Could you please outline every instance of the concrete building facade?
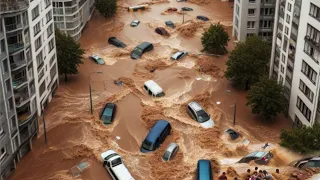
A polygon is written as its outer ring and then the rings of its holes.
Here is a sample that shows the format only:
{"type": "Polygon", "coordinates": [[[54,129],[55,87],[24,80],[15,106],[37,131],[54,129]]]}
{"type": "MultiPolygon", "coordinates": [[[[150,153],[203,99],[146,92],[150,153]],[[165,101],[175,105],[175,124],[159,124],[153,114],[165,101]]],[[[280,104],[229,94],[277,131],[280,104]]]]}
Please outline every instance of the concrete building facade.
{"type": "Polygon", "coordinates": [[[263,39],[270,40],[272,39],[273,32],[273,28],[275,9],[275,4],[276,0],[234,0],[234,6],[233,29],[232,34],[236,39],[240,41],[244,41],[248,36],[257,35],[261,36],[263,39]]]}
{"type": "Polygon", "coordinates": [[[71,36],[77,41],[81,38],[81,34],[85,26],[90,19],[94,9],[94,0],[53,0],[53,8],[54,6],[53,12],[54,16],[55,28],[59,29],[63,32],[70,35],[71,36]]]}
{"type": "Polygon", "coordinates": [[[0,4],[0,99],[0,167],[1,174],[0,179],[6,179],[15,167],[20,158],[32,149],[32,138],[35,137],[38,131],[38,123],[37,118],[41,115],[41,111],[51,99],[54,92],[58,84],[58,69],[57,65],[52,11],[53,11],[51,0],[13,0],[9,1],[1,1],[0,4]]]}
{"type": "Polygon", "coordinates": [[[285,95],[287,99],[288,114],[295,126],[303,126],[301,125],[311,126],[316,122],[320,122],[320,108],[319,97],[320,77],[319,79],[320,68],[319,64],[320,58],[320,1],[316,0],[278,0],[276,8],[276,22],[274,28],[274,33],[270,69],[270,76],[276,79],[279,83],[283,85],[285,90],[285,95]]]}

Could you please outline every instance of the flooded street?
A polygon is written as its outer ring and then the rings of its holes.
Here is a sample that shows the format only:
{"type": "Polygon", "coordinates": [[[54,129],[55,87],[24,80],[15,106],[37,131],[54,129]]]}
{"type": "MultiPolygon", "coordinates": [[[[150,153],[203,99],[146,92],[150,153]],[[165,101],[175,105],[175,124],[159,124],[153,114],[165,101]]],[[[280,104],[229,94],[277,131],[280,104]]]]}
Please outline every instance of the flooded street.
{"type": "MultiPolygon", "coordinates": [[[[288,169],[287,164],[300,157],[276,145],[279,140],[280,129],[291,128],[291,122],[282,116],[277,117],[276,123],[265,124],[251,113],[251,109],[245,106],[245,100],[246,92],[232,88],[229,82],[223,76],[228,55],[217,57],[201,55],[201,35],[210,24],[219,22],[225,26],[230,36],[232,23],[233,3],[216,0],[193,0],[189,2],[182,2],[153,0],[149,2],[142,0],[119,0],[116,18],[105,19],[95,12],[84,31],[80,40],[81,46],[86,52],[84,56],[84,64],[79,67],[79,74],[68,77],[70,82],[64,82],[60,78],[60,85],[56,95],[53,99],[45,113],[47,128],[48,144],[44,143],[42,121],[39,121],[39,135],[33,142],[33,150],[18,163],[17,168],[9,179],[40,180],[60,180],[73,179],[100,180],[111,179],[108,173],[102,166],[101,153],[112,148],[123,158],[124,163],[134,178],[138,180],[173,180],[195,180],[197,160],[202,159],[210,159],[215,177],[219,175],[220,171],[232,167],[240,174],[245,172],[249,168],[257,166],[254,162],[247,164],[240,164],[236,163],[242,156],[254,151],[261,150],[261,146],[266,142],[273,143],[269,150],[273,151],[275,156],[272,162],[262,168],[273,171],[277,168],[288,169]],[[167,120],[172,126],[171,133],[156,151],[146,154],[139,151],[142,142],[154,124],[159,119],[167,120]],[[192,101],[196,101],[209,113],[215,124],[214,128],[204,129],[186,113],[187,104],[192,101]],[[99,118],[99,113],[107,101],[117,104],[117,111],[112,125],[104,125],[99,118]],[[151,98],[143,88],[143,83],[148,80],[153,80],[161,86],[165,93],[165,97],[157,98],[151,98]],[[152,43],[155,49],[146,53],[138,60],[130,59],[130,53],[133,48],[144,41],[152,43]],[[163,162],[161,157],[168,145],[173,142],[179,144],[179,150],[175,158],[168,162],[163,162]],[[89,162],[90,167],[75,179],[69,171],[73,167],[83,161],[89,162]],[[175,7],[179,9],[185,6],[190,7],[194,10],[186,13],[184,25],[182,22],[182,14],[178,12],[165,12],[168,7],[175,7]],[[144,3],[150,4],[150,9],[140,12],[127,12],[126,7],[144,3]],[[228,128],[233,128],[243,135],[236,141],[231,141],[223,132],[228,128]],[[123,49],[108,44],[108,37],[116,36],[128,46],[123,49]],[[88,58],[92,54],[99,54],[105,61],[106,65],[98,65],[88,58]],[[188,51],[188,55],[177,61],[170,60],[171,55],[178,51],[188,51]],[[168,37],[163,37],[154,32],[155,27],[164,27],[172,34],[168,37]],[[90,113],[89,82],[92,86],[93,114],[90,113]],[[236,126],[233,126],[233,105],[236,99],[237,105],[236,126]],[[196,15],[204,15],[210,18],[210,22],[203,22],[196,20],[196,15]],[[176,29],[170,29],[164,25],[166,20],[172,20],[176,25],[176,29]],[[130,22],[135,19],[142,21],[138,27],[130,27],[130,22]],[[118,86],[114,84],[113,80],[121,80],[124,85],[118,86]],[[90,72],[102,72],[102,74],[94,74],[90,76],[90,72]]],[[[229,52],[233,49],[234,44],[232,39],[228,47],[229,52]]]]}

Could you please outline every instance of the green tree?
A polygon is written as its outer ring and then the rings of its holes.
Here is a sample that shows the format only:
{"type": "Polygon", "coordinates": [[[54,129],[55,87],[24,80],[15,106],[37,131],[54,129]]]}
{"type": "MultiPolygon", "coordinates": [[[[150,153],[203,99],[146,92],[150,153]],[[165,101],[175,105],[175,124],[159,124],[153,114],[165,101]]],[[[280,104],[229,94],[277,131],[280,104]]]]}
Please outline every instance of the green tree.
{"type": "Polygon", "coordinates": [[[229,36],[227,32],[225,30],[224,26],[218,23],[218,24],[213,25],[211,24],[209,28],[204,32],[201,38],[202,45],[203,47],[203,51],[204,51],[215,54],[222,55],[226,53],[227,51],[226,46],[228,46],[229,36]]]}
{"type": "Polygon", "coordinates": [[[249,91],[247,97],[247,101],[246,106],[250,105],[252,109],[252,113],[257,114],[268,120],[272,118],[278,114],[279,113],[283,112],[285,107],[285,99],[283,89],[284,88],[275,81],[276,80],[269,79],[266,77],[262,77],[259,82],[255,83],[249,91]]]}
{"type": "Polygon", "coordinates": [[[268,72],[268,67],[267,65],[270,59],[270,53],[271,51],[270,44],[257,36],[254,36],[247,38],[245,42],[239,42],[233,51],[232,51],[226,64],[227,65],[227,69],[225,73],[225,77],[230,80],[231,80],[233,85],[238,86],[244,86],[247,91],[253,83],[258,82],[260,77],[268,72]]]}
{"type": "Polygon", "coordinates": [[[77,67],[78,69],[79,64],[83,64],[82,58],[83,58],[84,51],[85,50],[81,49],[80,44],[75,41],[70,35],[67,35],[63,33],[57,29],[55,32],[56,45],[57,53],[57,58],[59,70],[59,74],[64,74],[65,78],[65,81],[69,81],[67,75],[70,74],[77,74],[78,72],[77,67]]]}
{"type": "Polygon", "coordinates": [[[290,130],[284,130],[281,132],[280,139],[281,140],[280,145],[301,153],[309,153],[311,152],[320,150],[320,124],[317,123],[312,126],[314,127],[307,127],[303,126],[302,128],[298,128],[290,130]]]}
{"type": "Polygon", "coordinates": [[[113,16],[116,12],[117,6],[117,1],[115,0],[96,0],[95,3],[95,5],[100,14],[104,16],[105,18],[109,18],[113,16]]]}

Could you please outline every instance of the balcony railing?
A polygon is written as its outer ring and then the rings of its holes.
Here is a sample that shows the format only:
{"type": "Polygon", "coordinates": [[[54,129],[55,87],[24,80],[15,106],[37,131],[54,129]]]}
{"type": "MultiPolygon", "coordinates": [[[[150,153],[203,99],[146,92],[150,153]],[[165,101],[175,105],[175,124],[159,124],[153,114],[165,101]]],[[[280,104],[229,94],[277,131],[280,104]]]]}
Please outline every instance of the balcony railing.
{"type": "Polygon", "coordinates": [[[4,56],[5,58],[7,54],[6,53],[6,52],[0,52],[0,62],[3,58],[4,60],[4,56]]]}
{"type": "Polygon", "coordinates": [[[9,44],[8,46],[8,49],[9,53],[12,53],[17,51],[23,49],[24,45],[23,43],[17,43],[13,44],[9,44]]]}
{"type": "Polygon", "coordinates": [[[23,113],[19,113],[18,116],[19,126],[21,126],[26,123],[30,121],[31,119],[36,118],[35,113],[37,111],[31,112],[31,110],[29,110],[23,113]]]}
{"type": "Polygon", "coordinates": [[[292,33],[291,32],[291,37],[290,35],[291,39],[294,39],[292,40],[297,41],[297,35],[296,35],[292,33]]]}
{"type": "Polygon", "coordinates": [[[11,70],[14,71],[20,68],[21,67],[23,67],[27,63],[25,59],[21,59],[23,60],[16,60],[12,63],[10,63],[11,70]]]}
{"type": "Polygon", "coordinates": [[[28,8],[29,4],[29,1],[27,0],[17,0],[13,1],[0,1],[0,10],[1,14],[3,12],[9,13],[10,12],[20,11],[28,8]]]}
{"type": "Polygon", "coordinates": [[[27,103],[30,99],[29,94],[26,92],[18,92],[16,93],[15,94],[15,102],[17,107],[20,107],[27,103]]]}
{"type": "Polygon", "coordinates": [[[15,88],[15,89],[20,87],[22,84],[27,83],[27,77],[25,76],[18,78],[13,78],[12,81],[13,88],[15,88]]]}
{"type": "Polygon", "coordinates": [[[11,31],[21,29],[22,29],[22,24],[20,23],[16,23],[14,24],[7,25],[5,26],[6,28],[7,33],[9,31],[11,31]]]}
{"type": "Polygon", "coordinates": [[[320,42],[318,42],[310,37],[311,36],[306,35],[308,36],[305,36],[305,41],[307,42],[313,47],[319,51],[320,51],[320,42]]]}
{"type": "Polygon", "coordinates": [[[282,32],[283,28],[283,24],[279,22],[278,25],[278,27],[282,32]]]}
{"type": "Polygon", "coordinates": [[[290,59],[294,60],[295,58],[295,53],[289,53],[288,56],[290,59]]]}

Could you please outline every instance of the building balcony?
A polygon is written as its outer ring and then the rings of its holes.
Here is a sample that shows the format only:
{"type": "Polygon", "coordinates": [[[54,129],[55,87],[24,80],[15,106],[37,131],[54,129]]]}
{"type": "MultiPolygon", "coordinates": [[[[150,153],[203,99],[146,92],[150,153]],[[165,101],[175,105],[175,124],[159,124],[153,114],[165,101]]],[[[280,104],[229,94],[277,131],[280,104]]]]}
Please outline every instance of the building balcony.
{"type": "Polygon", "coordinates": [[[292,40],[293,39],[295,41],[297,41],[297,35],[296,35],[292,33],[291,34],[290,36],[292,40]]]}
{"type": "Polygon", "coordinates": [[[278,25],[279,30],[280,28],[280,31],[283,31],[283,24],[279,22],[278,25]]]}
{"type": "Polygon", "coordinates": [[[71,14],[75,13],[79,11],[79,9],[76,5],[75,7],[69,8],[65,8],[65,14],[71,14]]]}
{"type": "Polygon", "coordinates": [[[22,107],[24,105],[30,101],[30,97],[28,92],[28,88],[27,87],[22,90],[14,92],[14,94],[16,106],[18,108],[22,107]]]}
{"type": "Polygon", "coordinates": [[[12,81],[12,85],[14,89],[18,89],[22,87],[28,83],[27,77],[25,76],[23,76],[19,78],[14,78],[13,76],[12,81]]]}
{"type": "Polygon", "coordinates": [[[27,104],[20,108],[17,108],[17,112],[19,127],[20,127],[26,124],[36,117],[35,116],[36,111],[34,111],[32,112],[30,108],[30,103],[27,103],[27,104]]]}
{"type": "Polygon", "coordinates": [[[29,5],[29,1],[27,0],[12,0],[8,1],[0,1],[0,12],[3,13],[10,13],[17,12],[25,10],[27,10],[27,9],[29,5]]]}
{"type": "Polygon", "coordinates": [[[8,54],[4,51],[5,52],[0,52],[0,61],[4,59],[7,55],[8,54]]]}
{"type": "Polygon", "coordinates": [[[81,17],[77,15],[77,17],[69,16],[65,16],[66,23],[67,22],[73,22],[79,19],[81,17]]]}
{"type": "Polygon", "coordinates": [[[281,40],[282,40],[282,34],[281,33],[277,33],[277,37],[281,40]]]}
{"type": "Polygon", "coordinates": [[[27,63],[26,59],[17,59],[13,60],[10,60],[10,66],[12,71],[15,71],[21,68],[26,66],[27,64],[27,63]]]}
{"type": "Polygon", "coordinates": [[[281,0],[280,5],[280,6],[285,7],[286,3],[286,0],[281,0]]]}
{"type": "Polygon", "coordinates": [[[310,38],[310,36],[305,36],[305,41],[309,44],[314,48],[318,50],[316,51],[320,51],[320,42],[318,42],[314,39],[310,38]]]}
{"type": "Polygon", "coordinates": [[[17,30],[22,30],[23,28],[22,24],[20,23],[14,23],[16,24],[5,25],[6,31],[7,33],[10,32],[17,30]]]}
{"type": "Polygon", "coordinates": [[[22,43],[16,43],[14,44],[8,44],[8,49],[9,53],[11,53],[15,52],[24,48],[24,44],[22,43]]]}

